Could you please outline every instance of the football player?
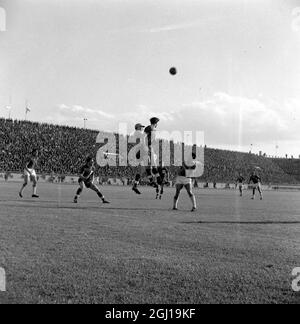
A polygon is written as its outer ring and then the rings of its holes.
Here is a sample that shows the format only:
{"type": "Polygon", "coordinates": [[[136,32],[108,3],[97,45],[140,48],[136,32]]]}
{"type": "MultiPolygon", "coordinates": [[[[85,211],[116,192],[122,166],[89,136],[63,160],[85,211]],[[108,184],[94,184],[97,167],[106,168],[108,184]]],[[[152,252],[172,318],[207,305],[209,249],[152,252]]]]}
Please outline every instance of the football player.
{"type": "Polygon", "coordinates": [[[145,128],[145,131],[147,143],[149,150],[149,165],[147,169],[146,169],[148,180],[149,178],[150,185],[156,188],[158,187],[157,182],[157,178],[159,175],[156,162],[157,156],[154,151],[153,146],[153,142],[157,141],[156,140],[156,136],[155,133],[160,119],[156,117],[154,117],[150,119],[150,124],[149,126],[145,128]]]}
{"type": "Polygon", "coordinates": [[[31,154],[30,159],[29,157],[28,161],[25,166],[24,173],[24,182],[21,189],[19,193],[20,198],[23,198],[23,191],[30,181],[32,181],[33,185],[33,189],[32,198],[40,198],[37,194],[37,177],[35,169],[37,165],[38,161],[38,157],[39,153],[37,149],[34,149],[31,154]]]}
{"type": "Polygon", "coordinates": [[[79,178],[78,182],[80,187],[79,188],[74,199],[74,203],[78,203],[78,199],[82,193],[85,187],[97,193],[98,197],[101,199],[104,204],[109,204],[109,201],[106,200],[104,196],[100,191],[98,187],[94,184],[94,175],[95,169],[94,164],[94,160],[92,157],[88,157],[85,164],[80,170],[79,178]]]}
{"type": "Polygon", "coordinates": [[[245,179],[242,175],[241,173],[240,173],[236,181],[236,187],[238,187],[240,194],[241,198],[243,195],[243,185],[245,181],[245,179]]]}
{"type": "MultiPolygon", "coordinates": [[[[141,193],[138,187],[140,183],[142,170],[141,166],[140,165],[138,173],[136,174],[134,179],[133,181],[133,185],[132,189],[136,194],[141,195],[141,193]]],[[[143,126],[143,125],[139,123],[135,125],[135,131],[134,136],[135,136],[143,141],[144,145],[144,133],[143,133],[145,126],[143,126]]],[[[141,158],[141,154],[144,154],[144,152],[138,151],[136,155],[137,160],[139,160],[141,158]]]]}
{"type": "Polygon", "coordinates": [[[253,171],[251,177],[250,175],[249,184],[253,183],[253,191],[252,200],[256,199],[255,198],[256,192],[257,189],[260,195],[260,200],[263,200],[262,187],[262,183],[261,178],[257,173],[256,171],[253,171]]]}
{"type": "MultiPolygon", "coordinates": [[[[182,166],[179,170],[178,175],[176,179],[176,193],[174,199],[173,211],[174,210],[178,210],[178,203],[180,194],[182,189],[185,188],[192,202],[193,207],[191,211],[194,212],[197,210],[196,199],[194,194],[192,191],[192,177],[188,174],[190,170],[191,171],[195,171],[197,167],[197,163],[194,160],[192,164],[190,162],[191,166],[188,166],[184,161],[182,166]]],[[[192,154],[193,160],[197,159],[196,158],[196,154],[194,153],[192,154]]]]}

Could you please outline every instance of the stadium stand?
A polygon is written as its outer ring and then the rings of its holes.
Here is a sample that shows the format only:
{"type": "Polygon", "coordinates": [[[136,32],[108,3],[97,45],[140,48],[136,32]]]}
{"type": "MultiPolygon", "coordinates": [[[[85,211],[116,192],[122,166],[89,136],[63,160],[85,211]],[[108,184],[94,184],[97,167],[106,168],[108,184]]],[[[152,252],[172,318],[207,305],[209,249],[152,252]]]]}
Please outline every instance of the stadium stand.
{"type": "MultiPolygon", "coordinates": [[[[28,154],[34,148],[39,148],[41,151],[41,155],[38,172],[42,174],[55,174],[61,176],[72,175],[76,175],[85,158],[91,154],[95,155],[100,146],[96,144],[97,131],[61,126],[23,121],[0,119],[0,172],[22,172],[28,154]]],[[[233,183],[240,171],[246,177],[250,174],[254,167],[260,166],[262,179],[265,184],[295,184],[300,182],[300,160],[271,159],[248,153],[235,152],[209,148],[205,147],[205,163],[204,174],[199,180],[205,182],[212,182],[233,183]]],[[[131,167],[106,167],[97,169],[97,174],[103,183],[110,179],[130,180],[135,176],[136,169],[131,167]]],[[[171,179],[174,178],[177,171],[176,167],[170,167],[171,179]]]]}
{"type": "Polygon", "coordinates": [[[300,180],[300,159],[287,159],[279,158],[275,158],[271,160],[273,163],[278,165],[284,172],[292,177],[298,181],[299,184],[300,180]]]}

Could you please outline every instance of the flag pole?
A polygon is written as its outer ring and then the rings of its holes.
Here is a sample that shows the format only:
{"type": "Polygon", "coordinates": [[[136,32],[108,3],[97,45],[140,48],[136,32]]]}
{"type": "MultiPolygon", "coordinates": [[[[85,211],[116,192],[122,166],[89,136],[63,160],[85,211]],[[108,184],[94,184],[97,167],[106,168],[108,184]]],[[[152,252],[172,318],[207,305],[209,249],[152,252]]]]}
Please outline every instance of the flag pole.
{"type": "Polygon", "coordinates": [[[30,112],[29,104],[28,99],[26,99],[25,104],[25,121],[27,121],[27,117],[29,111],[30,112]]]}

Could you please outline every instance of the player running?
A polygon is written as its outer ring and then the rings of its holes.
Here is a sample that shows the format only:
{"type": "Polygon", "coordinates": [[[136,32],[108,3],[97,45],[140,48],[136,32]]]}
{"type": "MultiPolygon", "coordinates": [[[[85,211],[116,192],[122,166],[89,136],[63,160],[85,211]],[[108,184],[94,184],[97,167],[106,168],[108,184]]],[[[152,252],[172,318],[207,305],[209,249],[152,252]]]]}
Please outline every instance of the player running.
{"type": "Polygon", "coordinates": [[[241,198],[243,195],[243,186],[246,179],[243,177],[241,173],[240,173],[236,181],[236,187],[238,187],[240,194],[241,198]]]}
{"type": "Polygon", "coordinates": [[[98,197],[101,199],[104,204],[109,204],[109,201],[107,201],[99,189],[94,183],[94,171],[95,173],[94,161],[92,157],[88,157],[86,160],[86,164],[80,169],[80,173],[78,182],[80,187],[77,191],[76,195],[74,199],[74,203],[78,203],[78,199],[83,191],[85,187],[92,190],[97,193],[98,197]]]}
{"type": "MultiPolygon", "coordinates": [[[[197,167],[197,163],[194,160],[191,167],[187,165],[183,161],[183,165],[180,169],[176,180],[176,193],[174,199],[173,211],[174,210],[178,210],[178,203],[180,194],[182,189],[185,188],[192,202],[193,206],[191,211],[194,212],[197,210],[196,200],[195,196],[192,191],[192,177],[189,176],[189,171],[195,171],[197,167]]],[[[194,153],[192,154],[193,160],[197,159],[196,158],[196,154],[194,153]]]]}
{"type": "Polygon", "coordinates": [[[157,182],[158,186],[156,189],[156,199],[160,199],[161,201],[164,191],[164,186],[169,184],[169,173],[166,167],[159,167],[158,170],[159,175],[157,179],[157,182]]]}
{"type": "Polygon", "coordinates": [[[145,133],[147,137],[146,139],[149,150],[149,162],[150,160],[149,166],[146,170],[148,179],[149,179],[150,185],[156,188],[158,187],[157,180],[157,179],[159,175],[157,167],[156,159],[157,157],[155,153],[153,148],[153,144],[156,140],[156,129],[160,120],[159,118],[155,117],[154,117],[150,119],[150,124],[149,126],[145,128],[145,133]]]}
{"type": "Polygon", "coordinates": [[[253,171],[252,175],[251,175],[249,180],[249,184],[253,183],[253,195],[251,199],[253,200],[255,199],[256,189],[257,189],[260,195],[260,200],[263,200],[262,190],[261,181],[261,177],[257,175],[256,171],[253,171]]]}
{"type": "Polygon", "coordinates": [[[24,173],[24,182],[21,189],[19,193],[19,197],[23,199],[23,191],[30,181],[32,181],[33,185],[33,191],[32,198],[40,198],[37,194],[37,177],[35,169],[37,165],[38,161],[38,157],[39,153],[37,149],[34,149],[31,154],[31,156],[25,166],[24,173]]]}

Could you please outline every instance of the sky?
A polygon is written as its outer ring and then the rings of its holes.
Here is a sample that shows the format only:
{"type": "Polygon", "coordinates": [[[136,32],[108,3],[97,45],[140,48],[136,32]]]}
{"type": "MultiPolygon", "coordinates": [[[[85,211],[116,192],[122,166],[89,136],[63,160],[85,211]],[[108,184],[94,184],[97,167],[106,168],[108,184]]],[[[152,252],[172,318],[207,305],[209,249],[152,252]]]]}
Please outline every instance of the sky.
{"type": "Polygon", "coordinates": [[[137,121],[148,125],[150,117],[157,116],[161,119],[159,129],[166,131],[181,131],[204,132],[205,144],[211,147],[233,150],[261,152],[271,154],[300,156],[300,0],[105,0],[0,0],[0,117],[25,118],[26,100],[31,110],[27,116],[28,120],[81,127],[85,126],[94,130],[118,131],[120,123],[127,123],[129,133],[137,121]],[[178,72],[175,76],[169,75],[169,69],[174,66],[178,72]],[[3,27],[3,11],[6,15],[5,31],[3,27]]]}

